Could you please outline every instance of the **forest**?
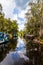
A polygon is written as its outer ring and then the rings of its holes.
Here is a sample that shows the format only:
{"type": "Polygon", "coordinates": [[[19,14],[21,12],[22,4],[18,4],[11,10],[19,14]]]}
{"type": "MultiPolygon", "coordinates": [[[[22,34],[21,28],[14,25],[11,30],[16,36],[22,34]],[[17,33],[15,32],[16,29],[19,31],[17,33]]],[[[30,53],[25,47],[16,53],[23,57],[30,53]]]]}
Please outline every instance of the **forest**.
{"type": "Polygon", "coordinates": [[[0,3],[0,32],[3,32],[7,34],[8,33],[9,34],[13,34],[18,32],[18,25],[16,20],[12,20],[9,18],[5,18],[5,14],[4,14],[2,5],[0,3]]]}
{"type": "Polygon", "coordinates": [[[25,23],[25,34],[33,35],[38,39],[43,39],[43,0],[36,0],[36,2],[34,2],[34,1],[29,3],[28,6],[30,6],[30,10],[29,8],[26,14],[26,19],[27,23],[25,23]]]}

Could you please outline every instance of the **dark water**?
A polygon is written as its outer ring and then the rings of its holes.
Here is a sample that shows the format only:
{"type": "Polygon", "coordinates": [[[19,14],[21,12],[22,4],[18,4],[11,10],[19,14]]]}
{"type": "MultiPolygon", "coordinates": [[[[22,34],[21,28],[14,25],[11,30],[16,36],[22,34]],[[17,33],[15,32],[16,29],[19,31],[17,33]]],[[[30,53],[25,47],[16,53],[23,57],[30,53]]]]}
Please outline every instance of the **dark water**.
{"type": "MultiPolygon", "coordinates": [[[[43,49],[42,52],[40,51],[39,50],[39,44],[34,44],[32,41],[28,42],[28,40],[23,39],[19,38],[18,39],[14,39],[14,40],[9,42],[5,47],[1,48],[0,49],[0,65],[43,65],[43,53],[43,49]]],[[[42,47],[43,48],[43,44],[42,47]]]]}

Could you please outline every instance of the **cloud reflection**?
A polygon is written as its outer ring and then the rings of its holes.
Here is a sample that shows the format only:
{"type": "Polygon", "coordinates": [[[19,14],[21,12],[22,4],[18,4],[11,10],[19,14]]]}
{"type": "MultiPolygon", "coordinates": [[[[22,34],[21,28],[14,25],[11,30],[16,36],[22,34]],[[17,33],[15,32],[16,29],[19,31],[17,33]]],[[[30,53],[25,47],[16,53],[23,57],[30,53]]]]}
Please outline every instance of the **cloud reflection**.
{"type": "Polygon", "coordinates": [[[27,57],[23,54],[19,52],[9,52],[11,53],[7,54],[6,58],[1,62],[1,65],[22,65],[26,62],[29,62],[29,58],[27,57]]]}

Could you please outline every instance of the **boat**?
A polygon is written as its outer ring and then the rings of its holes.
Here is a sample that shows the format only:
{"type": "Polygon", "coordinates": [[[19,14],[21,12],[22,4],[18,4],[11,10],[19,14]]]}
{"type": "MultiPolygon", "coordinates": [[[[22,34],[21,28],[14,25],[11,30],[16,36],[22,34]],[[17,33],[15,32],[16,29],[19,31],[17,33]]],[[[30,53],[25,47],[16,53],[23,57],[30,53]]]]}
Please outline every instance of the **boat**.
{"type": "Polygon", "coordinates": [[[7,43],[9,40],[8,41],[7,37],[4,32],[0,32],[0,45],[3,44],[7,43]]]}
{"type": "Polygon", "coordinates": [[[13,39],[18,39],[18,35],[16,34],[14,34],[13,37],[13,39]]]}

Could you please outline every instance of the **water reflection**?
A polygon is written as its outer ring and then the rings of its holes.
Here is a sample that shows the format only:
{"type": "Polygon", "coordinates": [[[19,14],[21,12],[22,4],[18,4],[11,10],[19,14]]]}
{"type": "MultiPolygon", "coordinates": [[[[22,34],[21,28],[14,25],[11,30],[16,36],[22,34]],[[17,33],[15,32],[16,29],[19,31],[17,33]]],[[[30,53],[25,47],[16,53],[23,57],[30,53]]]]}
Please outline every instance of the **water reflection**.
{"type": "Polygon", "coordinates": [[[26,44],[24,39],[18,38],[18,42],[15,50],[18,51],[22,51],[20,52],[26,54],[26,44]]]}
{"type": "Polygon", "coordinates": [[[27,57],[29,57],[29,65],[43,65],[42,57],[41,56],[43,52],[39,50],[39,44],[35,43],[37,44],[33,43],[33,41],[29,40],[31,41],[27,41],[26,39],[26,44],[27,42],[26,47],[27,52],[26,53],[27,57]]]}
{"type": "Polygon", "coordinates": [[[3,59],[4,58],[5,58],[7,51],[0,51],[0,63],[3,59]]]}
{"type": "Polygon", "coordinates": [[[11,40],[7,45],[10,52],[11,49],[12,51],[15,50],[15,49],[17,45],[17,39],[13,39],[15,40],[11,40]]]}
{"type": "Polygon", "coordinates": [[[17,43],[17,39],[16,39],[12,41],[11,40],[8,44],[7,42],[7,46],[6,44],[4,48],[3,45],[0,49],[0,62],[7,56],[5,55],[9,53],[9,51],[13,50],[11,51],[15,50],[17,43]]]}
{"type": "Polygon", "coordinates": [[[29,61],[29,59],[24,55],[18,52],[9,52],[11,53],[7,54],[6,58],[1,62],[1,65],[23,65],[24,63],[29,61]]]}
{"type": "MultiPolygon", "coordinates": [[[[23,39],[19,38],[17,39],[19,40],[15,40],[11,41],[7,44],[7,48],[4,50],[2,51],[5,52],[3,51],[7,52],[4,54],[3,52],[2,55],[3,53],[2,57],[0,57],[4,59],[0,62],[1,65],[27,65],[29,61],[29,58],[25,55],[26,53],[26,48],[25,41],[23,39]],[[5,51],[5,50],[6,50],[7,51],[5,51]],[[5,56],[5,57],[4,58],[4,56],[5,56]]],[[[1,54],[2,53],[0,53],[0,54],[1,54]]]]}
{"type": "Polygon", "coordinates": [[[7,45],[7,47],[3,48],[3,51],[0,51],[0,64],[3,65],[43,65],[43,49],[43,45],[41,45],[42,49],[40,52],[39,49],[39,44],[36,44],[31,41],[26,40],[19,38],[17,39],[16,39],[12,41],[10,41],[7,45]]]}

